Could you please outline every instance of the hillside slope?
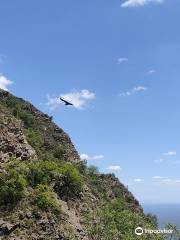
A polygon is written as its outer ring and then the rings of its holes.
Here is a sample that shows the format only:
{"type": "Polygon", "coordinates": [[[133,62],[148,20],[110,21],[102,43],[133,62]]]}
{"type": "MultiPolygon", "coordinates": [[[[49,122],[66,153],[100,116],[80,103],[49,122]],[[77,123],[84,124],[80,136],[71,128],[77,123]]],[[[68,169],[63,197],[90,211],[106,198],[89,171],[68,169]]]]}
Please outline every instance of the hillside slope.
{"type": "Polygon", "coordinates": [[[43,239],[86,240],[110,240],[153,239],[163,239],[159,236],[150,236],[146,235],[139,238],[134,233],[134,229],[138,226],[145,228],[154,228],[153,223],[144,213],[139,203],[123,184],[112,174],[100,174],[95,167],[87,167],[86,163],[81,161],[77,152],[68,135],[52,121],[52,118],[38,110],[31,104],[20,98],[15,97],[6,91],[0,90],[0,210],[1,214],[0,219],[0,239],[35,240],[43,239]]]}

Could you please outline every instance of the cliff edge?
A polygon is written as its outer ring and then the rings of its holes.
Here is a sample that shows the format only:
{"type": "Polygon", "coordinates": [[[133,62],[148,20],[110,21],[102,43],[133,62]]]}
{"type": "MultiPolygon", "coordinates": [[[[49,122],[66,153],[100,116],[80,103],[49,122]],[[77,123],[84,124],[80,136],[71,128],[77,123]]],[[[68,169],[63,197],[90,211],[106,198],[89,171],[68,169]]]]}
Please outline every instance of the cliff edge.
{"type": "MultiPolygon", "coordinates": [[[[0,219],[0,239],[19,240],[61,239],[62,240],[97,240],[140,239],[134,233],[134,229],[138,226],[153,228],[153,224],[149,218],[144,215],[142,208],[139,203],[123,184],[112,174],[102,174],[94,167],[88,167],[85,162],[82,162],[69,136],[59,127],[54,123],[52,117],[48,116],[37,109],[32,104],[5,91],[0,89],[0,210],[1,214],[0,219]]],[[[152,239],[148,236],[142,236],[142,239],[152,239]]],[[[163,239],[159,236],[153,236],[153,239],[163,239]]]]}

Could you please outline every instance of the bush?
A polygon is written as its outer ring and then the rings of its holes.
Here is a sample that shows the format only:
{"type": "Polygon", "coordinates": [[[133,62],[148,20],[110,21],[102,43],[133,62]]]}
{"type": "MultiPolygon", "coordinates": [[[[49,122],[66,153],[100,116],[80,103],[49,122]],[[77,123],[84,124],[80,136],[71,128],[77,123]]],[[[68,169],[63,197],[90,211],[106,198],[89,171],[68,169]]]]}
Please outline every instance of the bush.
{"type": "Polygon", "coordinates": [[[78,169],[81,174],[86,175],[87,173],[87,167],[88,169],[87,164],[87,160],[81,160],[80,162],[76,163],[75,164],[75,165],[78,169]]]}
{"type": "Polygon", "coordinates": [[[42,161],[35,163],[31,163],[29,166],[29,172],[27,178],[28,182],[30,186],[35,187],[39,184],[49,184],[53,185],[55,190],[59,196],[63,197],[70,197],[77,196],[82,189],[83,185],[83,179],[78,170],[72,165],[66,163],[66,164],[61,165],[55,162],[47,161],[42,161]]]}
{"type": "Polygon", "coordinates": [[[25,185],[26,182],[25,181],[23,178],[20,177],[16,179],[2,180],[1,178],[0,183],[0,204],[4,205],[7,204],[14,204],[18,201],[24,196],[24,192],[23,192],[25,185]]]}
{"type": "Polygon", "coordinates": [[[55,149],[53,153],[54,157],[58,159],[63,159],[64,155],[66,152],[66,146],[64,145],[58,145],[55,149]]]}
{"type": "Polygon", "coordinates": [[[124,199],[118,199],[111,201],[103,201],[100,209],[95,210],[91,213],[87,214],[87,223],[86,223],[88,230],[90,240],[91,239],[102,239],[106,240],[115,239],[124,239],[131,240],[140,239],[145,240],[150,239],[163,240],[164,238],[160,235],[151,235],[151,239],[149,235],[142,235],[140,238],[134,234],[134,231],[137,226],[141,226],[142,228],[153,229],[153,225],[147,223],[145,216],[142,214],[133,213],[130,209],[128,209],[127,205],[124,199]]]}
{"type": "Polygon", "coordinates": [[[8,98],[5,103],[6,103],[6,106],[13,109],[14,108],[18,108],[19,107],[20,109],[20,104],[17,98],[12,96],[8,98]]]}
{"type": "Polygon", "coordinates": [[[88,174],[91,178],[92,177],[99,174],[99,171],[97,167],[92,165],[88,166],[90,167],[87,167],[86,174],[87,172],[87,176],[88,174]]]}
{"type": "Polygon", "coordinates": [[[61,180],[56,183],[55,188],[56,191],[62,198],[63,196],[68,197],[73,197],[79,195],[79,194],[82,190],[83,186],[83,179],[78,170],[73,166],[69,164],[67,164],[62,167],[61,167],[60,171],[62,175],[61,180]]]}
{"type": "Polygon", "coordinates": [[[30,127],[34,127],[35,125],[35,121],[33,115],[25,111],[19,111],[19,113],[17,113],[19,118],[24,122],[25,127],[30,128],[30,127]]]}
{"type": "Polygon", "coordinates": [[[11,97],[6,100],[6,102],[5,102],[7,107],[12,109],[12,111],[13,115],[17,118],[20,118],[24,123],[26,127],[31,127],[35,125],[35,120],[32,114],[27,112],[26,110],[23,110],[23,105],[20,101],[20,100],[16,98],[11,96],[11,97]]]}
{"type": "Polygon", "coordinates": [[[61,197],[70,198],[78,195],[82,189],[83,183],[82,177],[77,169],[73,165],[48,161],[40,161],[33,163],[25,162],[21,162],[16,160],[12,160],[8,165],[7,163],[5,171],[6,172],[0,173],[0,204],[3,205],[8,204],[12,204],[16,203],[23,198],[24,194],[25,187],[30,186],[36,189],[36,194],[38,193],[37,197],[38,205],[44,204],[44,205],[48,204],[48,201],[52,200],[52,193],[55,194],[55,191],[61,197]],[[46,186],[50,186],[47,195],[45,194],[46,186]]]}
{"type": "Polygon", "coordinates": [[[157,228],[158,226],[158,221],[157,216],[151,213],[148,213],[146,216],[148,221],[155,227],[157,228]]]}
{"type": "MultiPolygon", "coordinates": [[[[92,165],[90,166],[88,166],[86,170],[86,174],[91,185],[94,186],[96,185],[98,187],[97,185],[99,185],[98,183],[98,179],[99,171],[97,167],[92,165]]],[[[96,196],[95,191],[96,193],[96,188],[95,189],[94,187],[93,192],[96,196]]],[[[100,186],[99,186],[100,188],[102,187],[100,186]]]]}
{"type": "Polygon", "coordinates": [[[60,170],[58,166],[55,162],[47,161],[42,161],[35,163],[31,163],[29,166],[29,172],[27,178],[30,185],[31,186],[33,187],[38,185],[39,184],[49,184],[54,181],[58,180],[58,179],[60,175],[60,170]]]}
{"type": "Polygon", "coordinates": [[[0,174],[0,203],[1,205],[12,204],[12,205],[16,203],[23,198],[24,194],[24,188],[26,187],[27,183],[25,175],[26,174],[26,170],[25,165],[21,164],[19,166],[16,162],[15,165],[9,165],[7,168],[7,172],[9,173],[4,172],[0,174]]]}
{"type": "Polygon", "coordinates": [[[48,210],[59,211],[60,209],[60,205],[56,198],[55,194],[52,188],[46,185],[41,184],[37,186],[35,190],[36,197],[35,198],[35,204],[40,208],[43,210],[48,210]]]}
{"type": "Polygon", "coordinates": [[[25,131],[25,133],[26,137],[29,144],[35,149],[38,154],[39,150],[40,152],[43,145],[44,142],[39,132],[34,130],[35,129],[29,128],[25,131]]]}

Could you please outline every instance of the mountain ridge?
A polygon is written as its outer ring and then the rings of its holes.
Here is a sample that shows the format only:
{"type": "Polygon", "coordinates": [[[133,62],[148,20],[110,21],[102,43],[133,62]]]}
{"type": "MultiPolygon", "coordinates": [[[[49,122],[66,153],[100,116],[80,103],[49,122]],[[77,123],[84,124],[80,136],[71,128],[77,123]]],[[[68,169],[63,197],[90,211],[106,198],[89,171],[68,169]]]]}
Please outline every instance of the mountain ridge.
{"type": "MultiPolygon", "coordinates": [[[[0,210],[1,214],[0,221],[0,239],[14,239],[33,240],[37,239],[94,240],[139,239],[134,233],[135,226],[154,227],[152,221],[143,212],[143,210],[138,201],[119,180],[114,174],[102,174],[93,166],[88,167],[86,163],[80,160],[79,155],[69,137],[64,131],[53,122],[51,117],[41,112],[30,103],[20,98],[15,97],[10,93],[0,89],[0,210]]],[[[150,239],[146,235],[141,239],[150,239]]],[[[163,239],[157,236],[153,239],[163,239]]]]}

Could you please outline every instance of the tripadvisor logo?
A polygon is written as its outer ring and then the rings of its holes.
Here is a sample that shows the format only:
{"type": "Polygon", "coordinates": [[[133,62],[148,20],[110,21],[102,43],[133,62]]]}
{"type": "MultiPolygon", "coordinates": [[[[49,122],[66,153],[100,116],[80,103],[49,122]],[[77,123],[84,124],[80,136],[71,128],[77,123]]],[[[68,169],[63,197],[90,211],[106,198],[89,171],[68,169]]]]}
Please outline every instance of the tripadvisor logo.
{"type": "Polygon", "coordinates": [[[141,227],[137,227],[135,230],[135,234],[139,236],[141,236],[143,234],[171,234],[173,233],[173,229],[154,229],[156,230],[148,229],[144,229],[141,227]]]}
{"type": "Polygon", "coordinates": [[[135,230],[135,234],[139,236],[143,234],[144,233],[143,228],[139,227],[138,226],[135,230]]]}

